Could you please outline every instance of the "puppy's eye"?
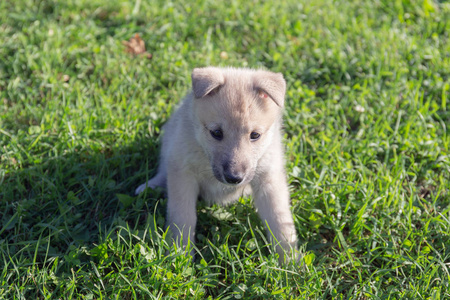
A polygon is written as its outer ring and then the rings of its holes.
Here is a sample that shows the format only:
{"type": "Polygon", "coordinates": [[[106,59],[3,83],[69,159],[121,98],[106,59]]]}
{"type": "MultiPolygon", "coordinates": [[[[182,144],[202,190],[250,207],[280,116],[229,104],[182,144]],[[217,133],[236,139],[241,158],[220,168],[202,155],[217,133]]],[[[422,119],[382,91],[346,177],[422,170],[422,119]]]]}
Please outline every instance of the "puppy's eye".
{"type": "Polygon", "coordinates": [[[258,94],[259,97],[263,99],[270,97],[267,95],[268,94],[262,91],[259,91],[258,94]]]}
{"type": "Polygon", "coordinates": [[[221,129],[218,129],[214,130],[210,130],[210,133],[213,138],[219,141],[223,139],[223,133],[221,129]]]}
{"type": "Polygon", "coordinates": [[[250,139],[253,141],[255,141],[259,139],[261,135],[260,134],[256,132],[252,132],[250,135],[250,139]]]}
{"type": "Polygon", "coordinates": [[[213,89],[209,92],[205,95],[207,96],[212,96],[218,93],[220,88],[220,86],[217,87],[213,89]]]}

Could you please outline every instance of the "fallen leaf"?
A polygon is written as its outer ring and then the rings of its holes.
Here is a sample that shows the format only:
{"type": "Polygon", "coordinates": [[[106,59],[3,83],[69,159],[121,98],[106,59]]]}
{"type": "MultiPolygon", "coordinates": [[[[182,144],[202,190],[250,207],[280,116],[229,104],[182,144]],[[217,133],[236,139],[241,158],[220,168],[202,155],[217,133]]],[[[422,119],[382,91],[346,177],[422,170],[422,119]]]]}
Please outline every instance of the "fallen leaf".
{"type": "Polygon", "coordinates": [[[137,32],[134,37],[133,37],[128,41],[123,41],[123,43],[126,47],[126,52],[131,54],[134,55],[140,55],[144,56],[148,58],[152,58],[152,54],[147,52],[146,51],[145,43],[144,42],[141,38],[137,32]]]}

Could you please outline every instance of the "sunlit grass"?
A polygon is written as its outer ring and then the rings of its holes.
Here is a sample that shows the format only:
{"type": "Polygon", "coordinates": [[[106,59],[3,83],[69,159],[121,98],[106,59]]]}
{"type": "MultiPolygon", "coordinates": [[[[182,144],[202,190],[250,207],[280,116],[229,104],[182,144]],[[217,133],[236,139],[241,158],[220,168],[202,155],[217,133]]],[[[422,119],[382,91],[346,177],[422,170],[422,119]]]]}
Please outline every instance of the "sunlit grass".
{"type": "Polygon", "coordinates": [[[77,0],[9,1],[0,1],[0,280],[0,298],[9,299],[205,299],[444,299],[449,297],[450,263],[450,138],[446,130],[450,123],[449,99],[450,91],[450,4],[444,1],[230,1],[170,2],[77,0]],[[210,65],[264,68],[283,73],[288,83],[285,117],[286,162],[294,216],[304,259],[295,264],[280,266],[249,198],[227,208],[199,204],[195,262],[173,247],[164,228],[166,197],[158,190],[134,197],[133,189],[156,173],[160,128],[190,87],[190,72],[194,67],[210,65]],[[138,32],[152,58],[128,54],[123,43],[138,32]]]}

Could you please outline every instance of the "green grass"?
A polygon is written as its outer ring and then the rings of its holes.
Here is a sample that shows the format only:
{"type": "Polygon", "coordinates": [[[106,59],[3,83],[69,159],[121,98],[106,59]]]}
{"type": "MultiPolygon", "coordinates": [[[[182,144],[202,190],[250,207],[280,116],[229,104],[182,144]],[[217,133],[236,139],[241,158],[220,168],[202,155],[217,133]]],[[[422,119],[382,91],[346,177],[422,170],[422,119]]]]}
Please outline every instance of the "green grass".
{"type": "Polygon", "coordinates": [[[203,299],[448,299],[450,295],[450,178],[450,3],[446,1],[383,0],[371,1],[273,1],[190,1],[4,0],[0,2],[0,299],[131,299],[182,298],[203,299]],[[149,192],[134,198],[133,189],[156,173],[160,128],[190,86],[190,71],[195,67],[208,65],[260,67],[284,73],[288,86],[285,117],[286,156],[293,211],[304,258],[298,265],[279,266],[272,248],[267,246],[263,227],[248,198],[227,208],[199,206],[197,259],[194,263],[168,242],[164,230],[166,200],[161,192],[149,192]],[[134,57],[126,52],[122,41],[129,39],[139,32],[153,58],[134,57]]]}

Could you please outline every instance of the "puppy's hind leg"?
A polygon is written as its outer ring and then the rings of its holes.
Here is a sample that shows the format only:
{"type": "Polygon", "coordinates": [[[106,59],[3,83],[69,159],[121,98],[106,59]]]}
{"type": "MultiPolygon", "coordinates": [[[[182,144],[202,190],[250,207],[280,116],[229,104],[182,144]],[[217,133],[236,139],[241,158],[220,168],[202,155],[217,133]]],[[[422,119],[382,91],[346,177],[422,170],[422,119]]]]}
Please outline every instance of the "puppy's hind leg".
{"type": "Polygon", "coordinates": [[[137,195],[143,192],[146,188],[150,188],[155,189],[153,188],[160,187],[165,188],[166,184],[166,175],[164,174],[158,173],[157,175],[145,183],[138,186],[136,190],[135,189],[135,194],[137,195]]]}
{"type": "MultiPolygon", "coordinates": [[[[151,179],[145,183],[139,185],[135,191],[136,196],[137,195],[141,193],[147,188],[151,188],[153,189],[157,187],[160,187],[165,189],[167,184],[167,170],[165,156],[161,154],[160,161],[160,165],[159,165],[157,174],[151,179]]],[[[161,151],[165,151],[164,143],[163,143],[161,151]]]]}
{"type": "MultiPolygon", "coordinates": [[[[159,161],[159,165],[157,173],[154,177],[145,183],[139,185],[135,191],[136,196],[137,195],[143,192],[146,188],[150,188],[155,189],[153,188],[160,187],[166,190],[167,182],[167,157],[166,153],[168,152],[168,148],[170,145],[170,140],[168,137],[171,131],[169,131],[168,134],[164,133],[162,140],[159,161]]],[[[164,131],[170,122],[162,127],[164,131]]],[[[170,129],[170,125],[168,128],[170,129]]]]}

